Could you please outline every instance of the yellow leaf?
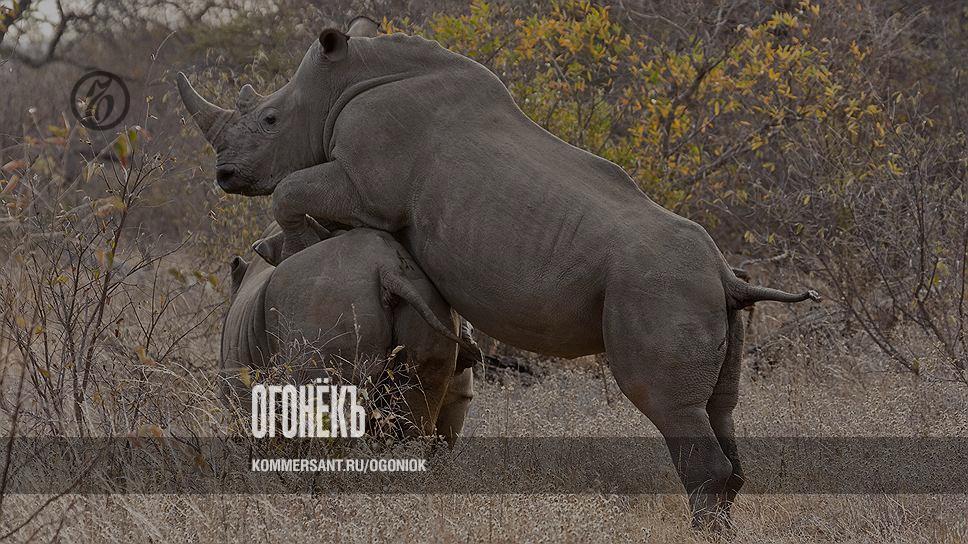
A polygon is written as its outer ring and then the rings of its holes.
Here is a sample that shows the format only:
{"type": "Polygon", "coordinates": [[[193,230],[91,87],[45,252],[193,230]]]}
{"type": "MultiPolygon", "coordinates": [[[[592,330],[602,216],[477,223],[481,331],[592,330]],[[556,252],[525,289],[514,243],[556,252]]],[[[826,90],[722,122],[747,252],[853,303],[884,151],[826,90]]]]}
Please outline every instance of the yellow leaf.
{"type": "Polygon", "coordinates": [[[173,267],[169,267],[168,273],[174,277],[178,281],[183,284],[186,282],[186,278],[183,272],[177,268],[173,267]]]}
{"type": "Polygon", "coordinates": [[[125,164],[132,151],[129,139],[124,135],[120,135],[114,142],[113,148],[119,159],[121,160],[122,164],[125,164]]]}
{"type": "Polygon", "coordinates": [[[102,198],[94,202],[94,212],[96,216],[103,217],[113,213],[123,211],[127,205],[116,195],[111,196],[102,198]]]}
{"type": "Polygon", "coordinates": [[[18,175],[14,174],[6,184],[0,192],[0,196],[5,195],[12,192],[19,184],[20,177],[18,175]]]}
{"type": "Polygon", "coordinates": [[[252,381],[250,371],[248,367],[242,367],[240,370],[240,381],[247,387],[251,387],[252,381]]]}
{"type": "Polygon", "coordinates": [[[48,125],[47,130],[54,136],[64,138],[68,137],[68,128],[63,126],[53,125],[48,125]]]}
{"type": "Polygon", "coordinates": [[[153,365],[157,363],[148,355],[144,346],[139,346],[134,350],[137,356],[140,363],[146,365],[153,365]]]}
{"type": "Polygon", "coordinates": [[[3,172],[10,173],[16,170],[27,168],[28,164],[25,160],[21,159],[17,159],[7,162],[2,168],[3,172]]]}

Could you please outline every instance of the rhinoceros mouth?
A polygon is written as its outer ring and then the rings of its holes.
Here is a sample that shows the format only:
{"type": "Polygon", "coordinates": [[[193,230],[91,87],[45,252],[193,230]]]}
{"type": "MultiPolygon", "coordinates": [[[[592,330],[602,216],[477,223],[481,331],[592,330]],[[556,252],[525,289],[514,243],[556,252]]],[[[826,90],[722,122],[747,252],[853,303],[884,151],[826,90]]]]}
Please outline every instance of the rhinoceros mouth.
{"type": "Polygon", "coordinates": [[[234,180],[227,180],[224,185],[218,182],[216,182],[220,189],[229,194],[237,194],[248,197],[261,196],[267,196],[272,194],[275,184],[269,184],[268,186],[264,183],[246,183],[240,180],[232,179],[234,180]]]}
{"type": "Polygon", "coordinates": [[[243,192],[244,187],[236,181],[232,180],[217,180],[215,183],[220,189],[226,193],[233,194],[238,194],[243,192]]]}

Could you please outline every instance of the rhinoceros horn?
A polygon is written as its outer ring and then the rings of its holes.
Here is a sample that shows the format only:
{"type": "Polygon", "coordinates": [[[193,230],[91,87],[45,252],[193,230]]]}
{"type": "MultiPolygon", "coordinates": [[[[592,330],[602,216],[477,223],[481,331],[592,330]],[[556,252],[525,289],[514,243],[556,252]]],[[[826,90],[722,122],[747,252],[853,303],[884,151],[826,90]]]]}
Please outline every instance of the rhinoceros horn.
{"type": "Polygon", "coordinates": [[[234,112],[219,107],[207,101],[196,92],[184,74],[179,72],[177,78],[177,84],[180,96],[186,108],[208,141],[214,145],[218,139],[223,128],[233,116],[234,112]]]}
{"type": "Polygon", "coordinates": [[[241,88],[237,103],[237,109],[243,114],[247,112],[264,98],[262,95],[258,94],[250,84],[246,84],[241,88]]]}

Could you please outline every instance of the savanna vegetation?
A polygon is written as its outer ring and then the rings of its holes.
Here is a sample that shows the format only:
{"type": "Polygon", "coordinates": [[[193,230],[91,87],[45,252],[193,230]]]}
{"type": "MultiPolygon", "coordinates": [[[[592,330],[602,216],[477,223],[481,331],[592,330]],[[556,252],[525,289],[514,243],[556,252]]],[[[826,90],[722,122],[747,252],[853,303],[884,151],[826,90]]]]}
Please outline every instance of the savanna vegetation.
{"type": "MultiPolygon", "coordinates": [[[[385,31],[419,34],[481,62],[501,77],[527,116],[564,140],[622,165],[655,201],[704,225],[734,265],[748,269],[755,282],[783,287],[810,284],[826,295],[822,306],[760,306],[748,317],[747,352],[737,426],[747,436],[964,436],[968,431],[968,343],[966,295],[968,276],[968,100],[962,86],[968,67],[968,7],[957,1],[652,1],[438,2],[388,0],[337,2],[205,0],[182,2],[21,0],[0,3],[0,418],[4,436],[121,436],[183,439],[229,433],[215,385],[219,330],[228,295],[227,264],[232,254],[243,254],[269,221],[268,200],[227,196],[211,186],[213,153],[185,116],[172,81],[177,70],[188,72],[200,93],[230,107],[244,82],[265,93],[282,86],[320,30],[364,13],[381,20],[385,31]],[[122,125],[101,133],[83,128],[70,113],[70,89],[78,77],[94,67],[121,75],[131,92],[131,109],[122,125]]],[[[348,539],[598,541],[610,538],[679,542],[705,538],[689,531],[680,496],[200,496],[77,496],[66,481],[61,495],[0,495],[0,537],[16,540],[244,540],[256,527],[266,540],[307,536],[348,539]]],[[[509,368],[482,370],[468,432],[481,436],[652,436],[656,431],[620,394],[598,361],[553,361],[484,339],[487,350],[509,368]]],[[[765,496],[741,497],[736,514],[739,541],[840,541],[959,542],[968,538],[964,495],[876,496],[765,496]]]]}

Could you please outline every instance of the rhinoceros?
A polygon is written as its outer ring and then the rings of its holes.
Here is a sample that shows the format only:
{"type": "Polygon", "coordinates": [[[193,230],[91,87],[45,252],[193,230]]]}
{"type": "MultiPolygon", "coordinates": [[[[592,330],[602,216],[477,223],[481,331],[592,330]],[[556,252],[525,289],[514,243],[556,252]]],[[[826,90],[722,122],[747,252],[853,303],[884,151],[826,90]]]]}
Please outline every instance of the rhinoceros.
{"type": "Polygon", "coordinates": [[[821,297],[812,289],[798,294],[750,284],[739,279],[702,226],[667,210],[649,198],[620,166],[562,141],[529,119],[516,105],[502,81],[481,64],[420,37],[357,30],[348,35],[330,27],[311,45],[289,83],[266,97],[243,85],[234,110],[220,108],[198,95],[182,73],[176,81],[185,106],[216,151],[216,183],[226,192],[252,196],[272,194],[272,213],[282,227],[286,258],[314,240],[304,216],[353,227],[370,227],[394,234],[454,309],[489,336],[522,349],[568,358],[604,352],[621,391],[653,422],[664,437],[687,494],[696,526],[719,529],[729,524],[729,507],[744,481],[734,435],[733,412],[737,399],[745,329],[737,312],[759,301],[797,302],[821,297]]]}
{"type": "MultiPolygon", "coordinates": [[[[308,350],[314,359],[339,368],[341,376],[362,380],[365,376],[359,375],[361,361],[385,360],[395,346],[404,345],[407,358],[415,364],[420,387],[404,391],[416,432],[423,434],[440,433],[453,445],[462,428],[465,415],[473,396],[471,367],[475,359],[468,338],[457,338],[453,312],[405,251],[388,233],[367,229],[356,229],[322,241],[275,267],[271,265],[279,248],[264,241],[256,252],[267,260],[255,258],[251,263],[236,255],[230,265],[232,282],[231,303],[223,326],[220,373],[224,397],[246,399],[249,390],[241,380],[241,368],[262,369],[275,362],[272,356],[294,345],[308,350]],[[455,365],[457,342],[461,343],[461,361],[455,365]]],[[[322,368],[295,369],[296,379],[304,382],[326,373],[322,368]]],[[[274,224],[266,234],[279,231],[274,224]]]]}

